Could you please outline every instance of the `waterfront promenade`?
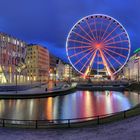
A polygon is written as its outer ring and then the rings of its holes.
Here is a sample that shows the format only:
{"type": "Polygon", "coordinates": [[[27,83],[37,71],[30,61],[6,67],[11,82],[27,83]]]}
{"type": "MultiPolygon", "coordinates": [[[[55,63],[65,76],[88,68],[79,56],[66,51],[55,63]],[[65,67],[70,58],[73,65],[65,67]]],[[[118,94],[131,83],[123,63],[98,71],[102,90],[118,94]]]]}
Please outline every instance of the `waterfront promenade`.
{"type": "Polygon", "coordinates": [[[13,99],[30,98],[37,98],[54,96],[60,95],[64,95],[71,91],[75,89],[76,85],[76,83],[67,84],[66,82],[58,82],[56,83],[52,82],[48,82],[50,83],[39,86],[33,87],[26,90],[16,91],[1,91],[0,94],[0,99],[13,99]]]}
{"type": "Polygon", "coordinates": [[[57,129],[28,129],[4,128],[0,128],[0,140],[12,140],[10,139],[17,140],[41,140],[78,140],[76,139],[83,140],[139,140],[140,134],[140,126],[139,128],[140,120],[140,116],[136,116],[136,117],[131,118],[116,122],[109,124],[102,125],[96,126],[85,127],[77,128],[57,129]]]}
{"type": "MultiPolygon", "coordinates": [[[[85,81],[73,82],[69,84],[66,82],[57,82],[57,83],[50,81],[49,83],[40,85],[39,83],[37,84],[36,82],[34,85],[30,86],[30,85],[25,85],[29,87],[26,89],[20,87],[20,90],[16,90],[16,86],[15,85],[9,87],[9,85],[5,86],[5,87],[1,85],[0,88],[2,88],[5,90],[0,90],[0,96],[12,95],[17,96],[21,95],[25,96],[27,95],[31,95],[44,94],[44,95],[48,93],[63,92],[67,91],[74,88],[74,87],[78,90],[93,90],[97,91],[104,90],[108,90],[121,91],[126,89],[126,88],[130,83],[130,81],[123,80],[113,81],[107,80],[109,81],[99,81],[91,82],[85,81]],[[10,88],[12,88],[15,90],[10,90],[10,88]],[[14,89],[13,87],[14,86],[14,89]]],[[[18,86],[24,86],[24,85],[19,85],[18,84],[17,89],[19,89],[18,86]]],[[[131,82],[132,84],[132,81],[131,82]]]]}

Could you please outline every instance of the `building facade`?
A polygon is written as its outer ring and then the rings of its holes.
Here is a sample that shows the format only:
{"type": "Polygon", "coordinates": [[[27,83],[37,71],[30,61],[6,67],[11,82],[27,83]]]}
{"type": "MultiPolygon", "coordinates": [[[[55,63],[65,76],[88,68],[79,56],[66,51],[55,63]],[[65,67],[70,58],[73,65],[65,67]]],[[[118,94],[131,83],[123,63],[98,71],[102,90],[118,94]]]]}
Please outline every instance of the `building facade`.
{"type": "Polygon", "coordinates": [[[69,64],[65,64],[64,67],[64,77],[63,75],[64,79],[65,80],[70,80],[72,78],[73,74],[73,67],[69,64]]]}
{"type": "Polygon", "coordinates": [[[56,76],[57,80],[63,80],[64,74],[65,65],[63,61],[60,59],[59,58],[58,63],[56,67],[56,76]]]}
{"type": "Polygon", "coordinates": [[[32,83],[33,82],[37,82],[44,83],[48,82],[49,78],[49,72],[50,66],[49,53],[48,49],[42,46],[34,44],[30,44],[29,46],[28,44],[27,51],[26,61],[27,69],[27,73],[28,81],[32,83]]]}
{"type": "Polygon", "coordinates": [[[57,69],[57,65],[59,61],[59,58],[58,58],[52,54],[49,55],[50,60],[50,64],[49,77],[50,80],[56,80],[57,69]]]}
{"type": "Polygon", "coordinates": [[[140,81],[140,48],[138,48],[138,49],[134,51],[134,53],[130,58],[129,60],[123,69],[123,71],[124,77],[130,80],[140,81]]]}
{"type": "Polygon", "coordinates": [[[0,33],[0,84],[13,84],[19,82],[17,83],[22,83],[26,82],[27,78],[26,76],[25,65],[26,47],[27,46],[25,42],[14,37],[4,33],[0,33]]]}

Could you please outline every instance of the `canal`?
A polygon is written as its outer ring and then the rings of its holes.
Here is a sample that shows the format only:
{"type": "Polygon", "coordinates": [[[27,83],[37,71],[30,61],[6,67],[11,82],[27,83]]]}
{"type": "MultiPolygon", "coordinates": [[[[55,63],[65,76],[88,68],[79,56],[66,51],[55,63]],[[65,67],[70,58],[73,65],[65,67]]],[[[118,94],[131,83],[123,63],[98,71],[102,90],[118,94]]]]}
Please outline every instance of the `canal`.
{"type": "Polygon", "coordinates": [[[68,95],[52,97],[36,99],[18,99],[4,100],[0,100],[0,118],[8,119],[27,120],[42,120],[63,119],[67,119],[80,118],[89,117],[108,114],[117,112],[127,110],[135,106],[140,103],[140,95],[134,92],[127,92],[105,91],[96,92],[86,91],[77,91],[68,95]]]}

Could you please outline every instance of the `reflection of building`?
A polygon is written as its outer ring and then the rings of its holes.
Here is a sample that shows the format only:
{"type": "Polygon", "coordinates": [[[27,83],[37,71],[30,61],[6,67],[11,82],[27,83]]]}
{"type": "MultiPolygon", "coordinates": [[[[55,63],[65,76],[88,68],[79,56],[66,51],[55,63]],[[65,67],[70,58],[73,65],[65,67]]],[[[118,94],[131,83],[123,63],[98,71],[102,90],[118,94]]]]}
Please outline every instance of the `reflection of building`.
{"type": "Polygon", "coordinates": [[[26,80],[26,74],[25,70],[22,70],[25,68],[24,59],[25,61],[26,49],[26,43],[11,36],[3,33],[0,33],[0,84],[4,83],[8,83],[8,84],[17,82],[20,83],[25,82],[26,80]]]}
{"type": "Polygon", "coordinates": [[[55,80],[56,76],[56,70],[57,64],[59,60],[57,57],[51,54],[48,56],[50,56],[49,60],[50,58],[50,70],[49,71],[50,75],[48,76],[50,76],[50,80],[55,80]]]}
{"type": "Polygon", "coordinates": [[[134,51],[134,55],[132,55],[127,63],[123,69],[123,73],[126,78],[129,79],[134,80],[138,80],[138,76],[140,80],[139,74],[140,70],[139,72],[140,66],[139,64],[140,62],[139,58],[140,60],[140,48],[134,51]]]}
{"type": "Polygon", "coordinates": [[[49,77],[49,53],[46,47],[45,49],[43,46],[31,44],[31,45],[28,46],[27,51],[27,55],[26,60],[27,68],[28,80],[31,82],[47,82],[49,77]]]}

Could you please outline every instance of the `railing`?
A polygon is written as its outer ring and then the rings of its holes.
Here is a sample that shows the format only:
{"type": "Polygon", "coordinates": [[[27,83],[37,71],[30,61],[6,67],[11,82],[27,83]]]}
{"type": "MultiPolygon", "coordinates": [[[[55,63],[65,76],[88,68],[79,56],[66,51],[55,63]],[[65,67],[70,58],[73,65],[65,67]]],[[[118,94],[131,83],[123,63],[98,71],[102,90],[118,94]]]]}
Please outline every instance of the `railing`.
{"type": "Polygon", "coordinates": [[[13,127],[30,128],[48,128],[65,127],[69,127],[67,128],[74,127],[78,127],[88,125],[96,125],[105,123],[112,122],[123,119],[128,118],[132,116],[139,115],[140,113],[140,106],[137,106],[132,109],[123,111],[121,112],[114,113],[98,116],[87,117],[83,118],[65,119],[46,120],[23,120],[5,119],[0,119],[0,126],[3,127],[13,127]]]}

